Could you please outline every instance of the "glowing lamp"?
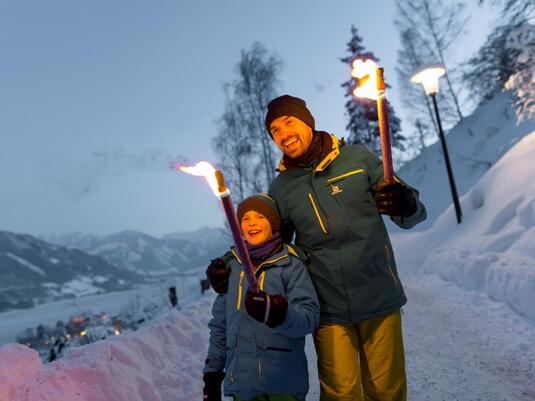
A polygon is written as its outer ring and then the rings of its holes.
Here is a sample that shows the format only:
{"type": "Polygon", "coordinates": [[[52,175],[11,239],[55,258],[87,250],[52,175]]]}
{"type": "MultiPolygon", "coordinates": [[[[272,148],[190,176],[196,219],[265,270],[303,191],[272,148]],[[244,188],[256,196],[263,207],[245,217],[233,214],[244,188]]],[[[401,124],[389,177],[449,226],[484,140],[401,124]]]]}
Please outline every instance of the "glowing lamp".
{"type": "Polygon", "coordinates": [[[416,72],[410,79],[412,83],[418,83],[423,85],[425,93],[428,95],[436,95],[439,91],[439,78],[445,74],[445,70],[444,66],[440,64],[428,66],[416,72]]]}

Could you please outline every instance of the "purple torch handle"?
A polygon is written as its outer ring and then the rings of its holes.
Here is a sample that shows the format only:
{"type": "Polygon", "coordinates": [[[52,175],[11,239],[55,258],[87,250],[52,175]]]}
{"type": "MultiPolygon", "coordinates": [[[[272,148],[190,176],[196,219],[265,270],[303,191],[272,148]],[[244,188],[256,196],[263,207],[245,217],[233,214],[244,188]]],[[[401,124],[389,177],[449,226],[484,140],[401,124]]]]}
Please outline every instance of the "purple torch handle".
{"type": "Polygon", "coordinates": [[[233,205],[229,193],[221,195],[221,202],[227,218],[234,243],[242,263],[244,273],[249,284],[249,288],[254,292],[259,292],[258,281],[255,275],[253,266],[250,260],[250,257],[244,241],[233,205]]]}

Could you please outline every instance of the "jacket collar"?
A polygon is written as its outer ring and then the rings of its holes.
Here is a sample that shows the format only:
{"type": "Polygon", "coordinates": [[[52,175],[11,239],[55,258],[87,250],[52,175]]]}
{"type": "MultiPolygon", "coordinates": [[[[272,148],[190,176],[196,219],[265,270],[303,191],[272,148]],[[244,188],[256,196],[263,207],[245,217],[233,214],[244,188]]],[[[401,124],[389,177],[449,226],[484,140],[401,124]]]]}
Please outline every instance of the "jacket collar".
{"type": "MultiPolygon", "coordinates": [[[[272,266],[281,266],[286,265],[289,261],[289,254],[295,254],[295,251],[286,244],[283,244],[282,248],[277,252],[271,255],[267,258],[254,269],[257,270],[262,267],[274,265],[272,266]]],[[[231,247],[231,251],[234,257],[238,262],[241,266],[242,262],[235,247],[231,247]]]]}
{"type": "MultiPolygon", "coordinates": [[[[332,141],[332,146],[331,150],[324,159],[320,161],[313,171],[318,172],[324,171],[327,167],[340,153],[339,149],[340,145],[338,138],[334,134],[330,134],[332,141]]],[[[277,170],[278,172],[282,172],[286,170],[286,168],[284,165],[283,158],[281,158],[277,170]]]]}

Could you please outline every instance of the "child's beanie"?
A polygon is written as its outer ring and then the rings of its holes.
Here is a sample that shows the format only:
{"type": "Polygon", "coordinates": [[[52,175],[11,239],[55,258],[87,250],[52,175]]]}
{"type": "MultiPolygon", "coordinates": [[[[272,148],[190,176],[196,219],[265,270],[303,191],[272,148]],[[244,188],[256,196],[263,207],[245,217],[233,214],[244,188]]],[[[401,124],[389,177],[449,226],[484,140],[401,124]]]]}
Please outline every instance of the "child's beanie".
{"type": "Polygon", "coordinates": [[[237,215],[240,225],[243,216],[247,211],[253,210],[261,214],[267,218],[270,223],[273,234],[277,232],[281,229],[281,218],[276,204],[274,200],[266,194],[262,193],[258,193],[247,198],[238,205],[237,215]]]}

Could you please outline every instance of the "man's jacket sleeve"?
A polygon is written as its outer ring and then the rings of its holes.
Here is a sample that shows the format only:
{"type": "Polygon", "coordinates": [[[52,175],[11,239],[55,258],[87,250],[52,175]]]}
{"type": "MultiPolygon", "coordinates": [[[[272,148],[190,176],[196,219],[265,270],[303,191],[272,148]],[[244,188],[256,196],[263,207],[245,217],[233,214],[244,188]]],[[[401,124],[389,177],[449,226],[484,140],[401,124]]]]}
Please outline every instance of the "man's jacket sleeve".
{"type": "Polygon", "coordinates": [[[212,309],[212,314],[213,316],[208,325],[210,330],[210,336],[208,353],[203,373],[223,371],[225,366],[226,356],[226,320],[225,315],[227,294],[219,294],[215,300],[212,309]]]}
{"type": "MultiPolygon", "coordinates": [[[[427,212],[424,204],[419,199],[419,192],[415,189],[396,176],[394,178],[404,184],[412,191],[417,207],[416,211],[412,215],[407,217],[395,216],[391,217],[391,220],[400,227],[405,229],[409,229],[413,227],[417,224],[425,220],[427,216],[427,212]]],[[[368,177],[369,175],[370,188],[373,190],[376,186],[384,177],[383,165],[382,160],[364,146],[362,146],[363,151],[367,153],[368,177]]]]}
{"type": "Polygon", "coordinates": [[[319,303],[315,289],[306,267],[300,259],[292,257],[291,265],[284,268],[283,276],[286,286],[286,295],[288,303],[288,311],[285,321],[275,329],[280,334],[289,337],[302,337],[315,331],[319,323],[319,303]]]}

